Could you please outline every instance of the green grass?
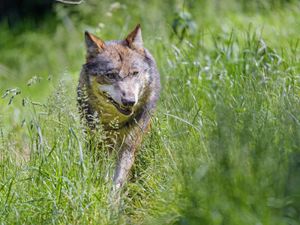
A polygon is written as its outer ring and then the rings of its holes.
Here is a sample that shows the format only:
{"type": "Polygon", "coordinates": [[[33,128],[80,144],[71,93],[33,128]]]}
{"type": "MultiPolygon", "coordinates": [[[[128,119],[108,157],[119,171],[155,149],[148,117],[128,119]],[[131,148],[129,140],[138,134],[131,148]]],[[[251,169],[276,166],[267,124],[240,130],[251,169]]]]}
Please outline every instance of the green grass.
{"type": "Polygon", "coordinates": [[[300,103],[300,45],[299,2],[269,1],[248,3],[244,1],[176,1],[125,1],[114,5],[106,1],[91,0],[79,6],[68,6],[56,5],[57,19],[49,18],[38,27],[23,23],[21,28],[10,30],[5,24],[1,24],[0,41],[0,89],[3,96],[0,101],[0,224],[158,224],[245,225],[260,224],[267,225],[300,224],[300,103]],[[106,40],[123,38],[139,21],[142,25],[144,42],[156,59],[162,79],[162,92],[157,111],[152,123],[152,131],[145,139],[140,149],[129,181],[123,191],[120,208],[113,210],[110,201],[111,180],[115,161],[115,155],[109,156],[104,148],[98,149],[102,133],[84,134],[76,104],[76,84],[84,57],[83,32],[86,28],[106,40]]]}

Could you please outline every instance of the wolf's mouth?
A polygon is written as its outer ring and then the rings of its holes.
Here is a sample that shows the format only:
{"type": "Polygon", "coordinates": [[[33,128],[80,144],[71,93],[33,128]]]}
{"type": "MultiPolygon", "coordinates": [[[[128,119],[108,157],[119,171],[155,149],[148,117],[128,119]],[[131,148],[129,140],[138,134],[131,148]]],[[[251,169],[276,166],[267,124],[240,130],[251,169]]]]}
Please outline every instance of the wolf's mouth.
{"type": "Polygon", "coordinates": [[[113,98],[106,94],[106,96],[111,103],[118,109],[118,111],[127,116],[130,116],[128,115],[132,114],[132,109],[130,108],[124,107],[117,103],[113,98]]]}

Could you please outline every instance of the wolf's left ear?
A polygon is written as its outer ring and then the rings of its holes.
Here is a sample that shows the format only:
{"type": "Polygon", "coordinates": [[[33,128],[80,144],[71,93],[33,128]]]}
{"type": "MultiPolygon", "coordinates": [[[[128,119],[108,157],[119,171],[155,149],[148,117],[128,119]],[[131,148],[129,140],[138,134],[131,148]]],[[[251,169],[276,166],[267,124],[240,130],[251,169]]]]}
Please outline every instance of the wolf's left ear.
{"type": "Polygon", "coordinates": [[[143,52],[144,50],[142,36],[140,24],[138,24],[132,32],[127,36],[125,40],[127,45],[132,49],[135,50],[141,51],[143,52]]]}
{"type": "Polygon", "coordinates": [[[88,54],[93,55],[101,52],[105,49],[105,45],[104,41],[103,41],[99,38],[92,34],[86,31],[85,32],[85,41],[88,54]]]}

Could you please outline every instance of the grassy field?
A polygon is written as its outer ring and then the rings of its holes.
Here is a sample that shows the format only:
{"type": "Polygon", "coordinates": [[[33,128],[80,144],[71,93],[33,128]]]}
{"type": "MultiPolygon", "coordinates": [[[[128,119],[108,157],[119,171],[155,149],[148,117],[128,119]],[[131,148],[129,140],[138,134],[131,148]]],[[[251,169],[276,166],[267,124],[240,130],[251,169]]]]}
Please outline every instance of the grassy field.
{"type": "Polygon", "coordinates": [[[80,5],[72,6],[59,4],[55,6],[55,18],[49,17],[38,25],[25,21],[12,30],[3,22],[0,27],[0,136],[0,224],[140,224],[223,225],[300,225],[300,5],[298,1],[216,1],[158,1],[125,1],[112,3],[108,1],[87,0],[80,5]],[[109,157],[104,149],[96,149],[102,134],[84,135],[76,105],[76,86],[85,51],[83,39],[83,30],[89,30],[105,40],[122,39],[137,23],[141,23],[145,45],[153,53],[158,65],[162,82],[162,91],[156,115],[153,119],[152,131],[146,138],[139,152],[129,181],[123,191],[121,204],[118,209],[112,209],[110,202],[111,179],[114,166],[114,156],[109,157]],[[92,141],[92,148],[88,149],[86,144],[92,141]]]}

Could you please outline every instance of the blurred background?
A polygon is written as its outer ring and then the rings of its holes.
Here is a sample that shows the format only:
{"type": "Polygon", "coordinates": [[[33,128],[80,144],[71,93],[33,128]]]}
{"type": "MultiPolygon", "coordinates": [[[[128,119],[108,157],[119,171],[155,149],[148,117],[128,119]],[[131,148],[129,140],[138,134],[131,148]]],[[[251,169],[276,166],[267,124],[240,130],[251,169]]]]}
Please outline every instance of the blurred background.
{"type": "MultiPolygon", "coordinates": [[[[0,49],[1,53],[0,62],[0,87],[2,91],[7,88],[16,86],[21,87],[34,77],[44,80],[50,77],[55,79],[62,76],[67,71],[73,76],[78,76],[81,65],[84,61],[84,50],[83,35],[84,30],[90,30],[105,39],[122,38],[138,23],[142,24],[146,45],[151,48],[154,42],[171,40],[175,43],[197,36],[200,40],[199,34],[216,33],[233,29],[246,30],[251,26],[265,31],[267,35],[284,35],[288,37],[287,41],[298,35],[299,23],[293,15],[297,14],[299,9],[295,6],[298,1],[292,0],[264,0],[260,1],[234,0],[221,1],[217,0],[208,1],[204,0],[174,0],[160,1],[156,0],[146,1],[124,1],[114,2],[110,1],[84,0],[81,5],[65,4],[50,0],[2,0],[0,6],[0,49]],[[290,12],[284,15],[279,13],[272,15],[274,10],[284,10],[290,12]],[[291,22],[288,26],[283,25],[287,21],[291,22]],[[293,25],[293,29],[288,29],[293,25]]],[[[39,90],[39,96],[44,96],[43,91],[39,90]]],[[[276,42],[276,38],[270,38],[272,42],[276,42]]]]}

